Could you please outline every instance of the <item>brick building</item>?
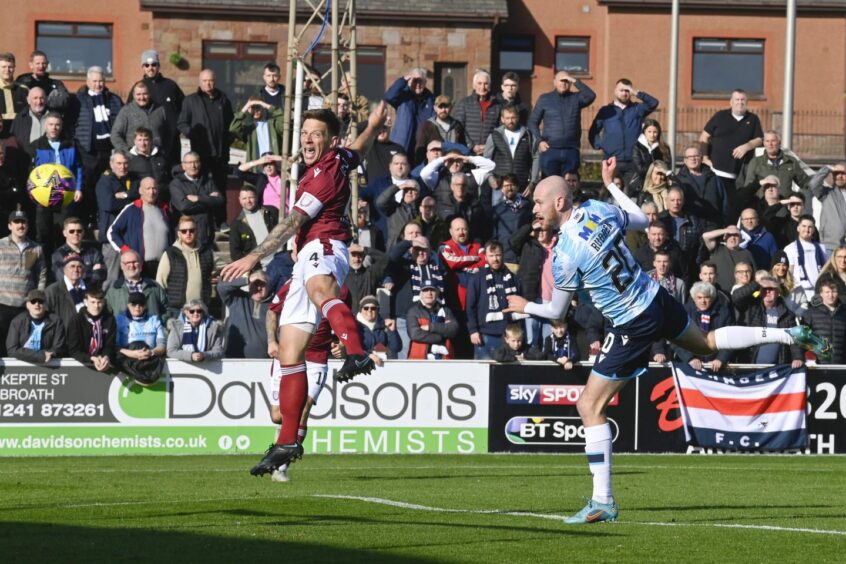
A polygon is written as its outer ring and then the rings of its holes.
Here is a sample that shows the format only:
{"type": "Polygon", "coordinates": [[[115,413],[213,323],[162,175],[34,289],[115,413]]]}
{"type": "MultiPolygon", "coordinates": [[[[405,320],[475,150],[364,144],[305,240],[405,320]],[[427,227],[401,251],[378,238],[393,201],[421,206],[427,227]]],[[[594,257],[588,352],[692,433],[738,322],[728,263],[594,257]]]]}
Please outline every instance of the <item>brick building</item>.
{"type": "MultiPolygon", "coordinates": [[[[469,92],[473,68],[491,68],[496,78],[509,69],[522,74],[521,94],[532,101],[550,88],[555,68],[570,68],[599,93],[596,104],[585,112],[586,124],[598,107],[610,99],[615,80],[624,75],[665,103],[667,99],[670,33],[669,0],[421,0],[403,3],[392,0],[358,0],[359,91],[375,100],[389,83],[417,65],[434,71],[433,90],[458,97],[469,92]]],[[[84,82],[84,68],[96,63],[106,68],[111,89],[123,94],[141,74],[139,54],[150,46],[160,50],[163,74],[176,80],[188,92],[194,90],[199,69],[211,66],[236,105],[242,103],[259,82],[260,69],[269,59],[283,63],[287,47],[287,0],[115,0],[102,4],[69,5],[59,0],[7,0],[6,14],[17,14],[13,26],[8,18],[1,25],[4,40],[1,48],[18,55],[18,72],[26,72],[26,56],[34,47],[48,51],[53,73],[75,88],[84,82]],[[175,53],[184,60],[178,67],[168,61],[175,53]]],[[[726,107],[727,90],[740,83],[751,93],[751,105],[766,126],[778,127],[782,119],[785,21],[783,0],[682,0],[678,94],[680,143],[695,136],[714,109],[726,107]]],[[[820,159],[843,158],[846,123],[846,0],[798,0],[794,137],[794,147],[801,154],[820,159]]],[[[328,37],[306,60],[322,70],[329,64],[328,37]]]]}

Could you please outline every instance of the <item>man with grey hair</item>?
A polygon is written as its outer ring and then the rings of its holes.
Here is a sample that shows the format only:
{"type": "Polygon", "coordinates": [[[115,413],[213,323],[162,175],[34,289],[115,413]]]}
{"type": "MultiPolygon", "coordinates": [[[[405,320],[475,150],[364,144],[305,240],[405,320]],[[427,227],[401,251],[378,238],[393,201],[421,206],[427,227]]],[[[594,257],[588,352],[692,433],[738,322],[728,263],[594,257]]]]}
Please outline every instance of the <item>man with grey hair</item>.
{"type": "Polygon", "coordinates": [[[776,176],[779,181],[779,196],[784,200],[794,193],[793,188],[794,182],[805,195],[809,177],[805,172],[802,162],[782,149],[780,134],[774,130],[768,130],[763,135],[764,152],[759,156],[752,158],[738,177],[738,187],[743,187],[739,195],[738,206],[748,206],[754,198],[764,196],[761,181],[772,175],[776,176]]]}
{"type": "Polygon", "coordinates": [[[43,127],[47,112],[47,98],[44,90],[37,86],[30,89],[26,98],[27,106],[15,116],[11,126],[11,134],[15,137],[18,147],[25,152],[31,160],[35,155],[31,145],[44,134],[43,127]]]}
{"type": "MultiPolygon", "coordinates": [[[[96,208],[94,195],[96,182],[109,165],[109,158],[113,148],[110,137],[112,128],[122,105],[120,98],[108,90],[105,85],[105,72],[100,66],[93,66],[88,69],[86,77],[86,88],[77,93],[73,101],[76,111],[74,135],[79,147],[83,166],[82,209],[77,209],[75,214],[87,222],[92,221],[96,208]]],[[[65,129],[70,129],[68,122],[65,129]]]]}
{"type": "MultiPolygon", "coordinates": [[[[689,290],[691,299],[685,303],[685,308],[690,316],[691,322],[697,325],[706,332],[734,324],[733,310],[728,303],[718,299],[718,293],[716,288],[713,284],[702,281],[696,281],[689,290]]],[[[732,361],[734,357],[734,352],[730,350],[723,350],[706,355],[697,355],[681,347],[673,346],[674,353],[682,362],[686,362],[696,370],[703,370],[703,363],[711,363],[711,372],[718,373],[722,367],[732,361]]]]}
{"type": "Polygon", "coordinates": [[[203,171],[211,176],[215,189],[223,200],[223,205],[214,209],[214,216],[219,224],[225,223],[225,191],[229,168],[229,129],[234,116],[232,106],[226,95],[216,87],[215,74],[212,70],[205,69],[200,72],[198,91],[185,98],[177,125],[179,132],[190,140],[191,150],[199,155],[203,171]]]}
{"type": "Polygon", "coordinates": [[[477,69],[473,76],[473,93],[462,99],[457,103],[453,112],[453,117],[462,123],[464,127],[467,143],[474,155],[482,155],[487,138],[500,122],[501,103],[491,96],[491,76],[486,70],[477,69]]]}
{"type": "Polygon", "coordinates": [[[382,98],[396,109],[396,116],[390,134],[390,140],[400,145],[408,155],[413,155],[419,130],[426,121],[435,115],[434,108],[434,95],[427,87],[427,70],[422,68],[414,68],[405,76],[398,78],[388,89],[382,98]]]}

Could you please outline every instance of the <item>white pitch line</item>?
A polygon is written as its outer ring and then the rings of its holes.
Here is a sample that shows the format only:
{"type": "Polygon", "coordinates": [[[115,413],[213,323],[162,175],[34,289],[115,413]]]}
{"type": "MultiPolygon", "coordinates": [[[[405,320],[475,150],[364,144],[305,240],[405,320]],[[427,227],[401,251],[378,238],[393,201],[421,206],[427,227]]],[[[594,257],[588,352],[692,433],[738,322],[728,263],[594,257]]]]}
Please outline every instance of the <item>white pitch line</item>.
{"type": "MultiPolygon", "coordinates": [[[[320,494],[316,494],[311,497],[358,501],[418,511],[450,513],[530,517],[560,521],[567,517],[562,515],[545,514],[499,510],[495,509],[486,510],[463,509],[434,507],[380,498],[359,496],[320,494]]],[[[625,521],[618,524],[628,525],[675,527],[725,528],[732,529],[749,529],[779,532],[804,533],[821,535],[846,536],[846,531],[805,528],[784,527],[768,525],[757,525],[710,523],[646,522],[630,521],[625,521]]]]}

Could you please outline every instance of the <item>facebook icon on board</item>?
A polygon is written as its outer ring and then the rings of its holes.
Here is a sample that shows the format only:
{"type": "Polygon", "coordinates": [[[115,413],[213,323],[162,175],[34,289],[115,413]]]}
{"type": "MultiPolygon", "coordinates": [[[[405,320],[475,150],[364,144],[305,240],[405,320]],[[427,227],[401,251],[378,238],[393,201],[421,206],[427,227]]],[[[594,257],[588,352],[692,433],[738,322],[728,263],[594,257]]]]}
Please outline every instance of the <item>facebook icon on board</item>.
{"type": "MultiPolygon", "coordinates": [[[[584,385],[541,385],[520,384],[516,385],[508,385],[506,401],[508,405],[575,405],[584,390],[584,385]]],[[[608,405],[618,405],[620,397],[616,394],[608,405]]]]}

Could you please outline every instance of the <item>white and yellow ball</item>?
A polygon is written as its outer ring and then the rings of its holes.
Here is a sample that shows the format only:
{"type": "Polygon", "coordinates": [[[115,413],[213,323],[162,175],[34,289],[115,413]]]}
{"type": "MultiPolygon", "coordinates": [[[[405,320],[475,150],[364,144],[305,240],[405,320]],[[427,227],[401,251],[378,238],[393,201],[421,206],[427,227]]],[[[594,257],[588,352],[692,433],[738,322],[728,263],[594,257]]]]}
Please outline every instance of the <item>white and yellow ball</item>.
{"type": "Polygon", "coordinates": [[[46,208],[67,207],[73,200],[76,183],[75,177],[71,171],[61,164],[47,163],[37,167],[30,173],[27,184],[27,191],[31,199],[37,204],[46,208]]]}

